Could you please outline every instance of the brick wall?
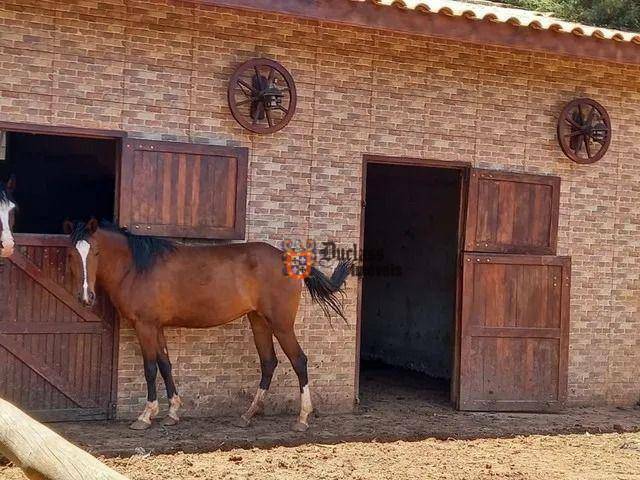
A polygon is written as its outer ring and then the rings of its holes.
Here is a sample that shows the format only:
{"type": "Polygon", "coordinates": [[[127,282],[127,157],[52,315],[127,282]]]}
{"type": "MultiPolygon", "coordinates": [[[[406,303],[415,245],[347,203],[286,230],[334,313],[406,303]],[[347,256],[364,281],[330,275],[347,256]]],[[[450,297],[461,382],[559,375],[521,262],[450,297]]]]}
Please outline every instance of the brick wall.
{"type": "MultiPolygon", "coordinates": [[[[562,183],[559,253],[573,256],[572,320],[568,394],[573,404],[630,404],[638,400],[640,348],[640,277],[640,190],[635,173],[640,167],[639,124],[636,117],[640,107],[640,68],[423,39],[423,38],[161,0],[76,0],[67,3],[50,0],[6,0],[0,7],[0,113],[2,120],[127,130],[132,137],[249,146],[250,164],[247,237],[278,243],[284,238],[336,239],[347,245],[359,240],[362,153],[372,153],[470,162],[474,166],[561,175],[562,183]],[[234,122],[226,105],[226,84],[236,64],[259,55],[283,62],[295,78],[299,93],[298,112],[288,127],[274,135],[251,136],[234,122]],[[574,164],[563,156],[555,140],[555,119],[564,103],[580,95],[592,96],[609,108],[616,134],[609,155],[591,167],[574,164]]],[[[173,330],[167,333],[177,379],[189,413],[226,413],[244,408],[258,381],[258,363],[246,319],[226,326],[206,331],[173,330]]],[[[332,330],[305,296],[296,329],[310,360],[311,385],[321,411],[349,410],[354,398],[356,284],[349,281],[347,311],[350,327],[335,322],[332,330]]],[[[119,413],[130,416],[143,403],[145,390],[139,351],[131,328],[122,329],[119,369],[119,413]]],[[[269,404],[272,410],[291,409],[297,397],[296,378],[288,364],[282,361],[276,373],[269,404]]]]}

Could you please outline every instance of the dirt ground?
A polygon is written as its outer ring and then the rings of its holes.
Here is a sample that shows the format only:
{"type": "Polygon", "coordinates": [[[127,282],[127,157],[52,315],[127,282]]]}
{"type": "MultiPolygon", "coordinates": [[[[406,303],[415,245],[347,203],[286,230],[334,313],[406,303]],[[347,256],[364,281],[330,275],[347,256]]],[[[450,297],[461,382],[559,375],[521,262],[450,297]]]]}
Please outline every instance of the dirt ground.
{"type": "MultiPolygon", "coordinates": [[[[543,436],[518,437],[509,439],[450,440],[427,439],[414,442],[399,441],[390,443],[368,442],[353,442],[331,445],[313,443],[297,447],[277,447],[270,449],[238,449],[198,454],[180,453],[154,456],[138,455],[127,458],[106,459],[106,463],[133,480],[178,479],[259,479],[263,480],[290,479],[295,480],[328,479],[436,479],[459,480],[473,479],[616,480],[640,478],[640,434],[618,434],[543,436]]],[[[17,468],[0,468],[0,478],[7,480],[25,480],[17,468]]]]}
{"type": "MultiPolygon", "coordinates": [[[[415,478],[452,479],[640,479],[640,408],[571,409],[561,414],[512,414],[456,412],[447,405],[446,396],[436,383],[426,382],[422,378],[373,371],[364,376],[359,412],[348,415],[328,415],[315,418],[310,431],[300,434],[288,430],[293,416],[274,416],[259,418],[248,430],[235,427],[231,418],[187,419],[171,430],[157,426],[146,432],[129,431],[126,422],[61,423],[51,425],[56,431],[95,454],[104,456],[107,463],[133,479],[250,479],[411,479],[415,478]]],[[[24,480],[18,469],[0,466],[0,479],[24,480]]]]}

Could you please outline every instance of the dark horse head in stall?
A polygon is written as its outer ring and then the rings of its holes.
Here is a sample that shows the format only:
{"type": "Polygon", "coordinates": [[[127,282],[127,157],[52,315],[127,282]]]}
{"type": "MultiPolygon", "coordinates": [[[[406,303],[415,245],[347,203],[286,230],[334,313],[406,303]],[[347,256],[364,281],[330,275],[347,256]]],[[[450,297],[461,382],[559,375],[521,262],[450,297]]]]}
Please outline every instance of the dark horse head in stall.
{"type": "Polygon", "coordinates": [[[6,183],[0,181],[0,257],[8,257],[12,255],[14,250],[14,240],[12,232],[15,218],[14,219],[15,211],[17,206],[12,194],[15,188],[15,177],[12,175],[6,183]]]}

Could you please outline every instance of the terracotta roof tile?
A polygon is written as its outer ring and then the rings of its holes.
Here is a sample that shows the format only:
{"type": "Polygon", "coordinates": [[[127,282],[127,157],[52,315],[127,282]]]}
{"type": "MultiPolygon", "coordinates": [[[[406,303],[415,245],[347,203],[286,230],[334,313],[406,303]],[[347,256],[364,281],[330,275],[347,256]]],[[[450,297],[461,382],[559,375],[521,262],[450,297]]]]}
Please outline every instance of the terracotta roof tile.
{"type": "Polygon", "coordinates": [[[380,5],[412,10],[427,14],[438,14],[503,23],[540,30],[548,30],[573,34],[579,36],[589,36],[601,39],[606,39],[621,42],[629,42],[640,45],[640,33],[625,32],[616,30],[585,25],[558,19],[543,13],[514,8],[505,7],[489,3],[472,3],[455,0],[350,0],[348,1],[368,2],[380,5]]]}

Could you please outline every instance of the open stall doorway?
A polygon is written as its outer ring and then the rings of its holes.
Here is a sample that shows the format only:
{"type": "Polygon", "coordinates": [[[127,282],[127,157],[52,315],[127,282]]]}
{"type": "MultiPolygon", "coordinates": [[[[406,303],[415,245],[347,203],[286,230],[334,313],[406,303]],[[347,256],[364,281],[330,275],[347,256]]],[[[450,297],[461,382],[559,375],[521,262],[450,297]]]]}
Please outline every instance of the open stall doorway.
{"type": "Polygon", "coordinates": [[[117,161],[119,145],[117,140],[5,131],[1,131],[0,179],[15,173],[18,187],[15,194],[20,210],[15,227],[15,233],[61,234],[64,220],[86,220],[92,216],[100,220],[114,221],[117,161]]]}
{"type": "Polygon", "coordinates": [[[363,250],[364,264],[362,285],[359,395],[361,402],[392,401],[397,398],[417,397],[440,403],[449,404],[451,380],[454,375],[454,343],[462,178],[463,169],[367,162],[363,250]]]}

